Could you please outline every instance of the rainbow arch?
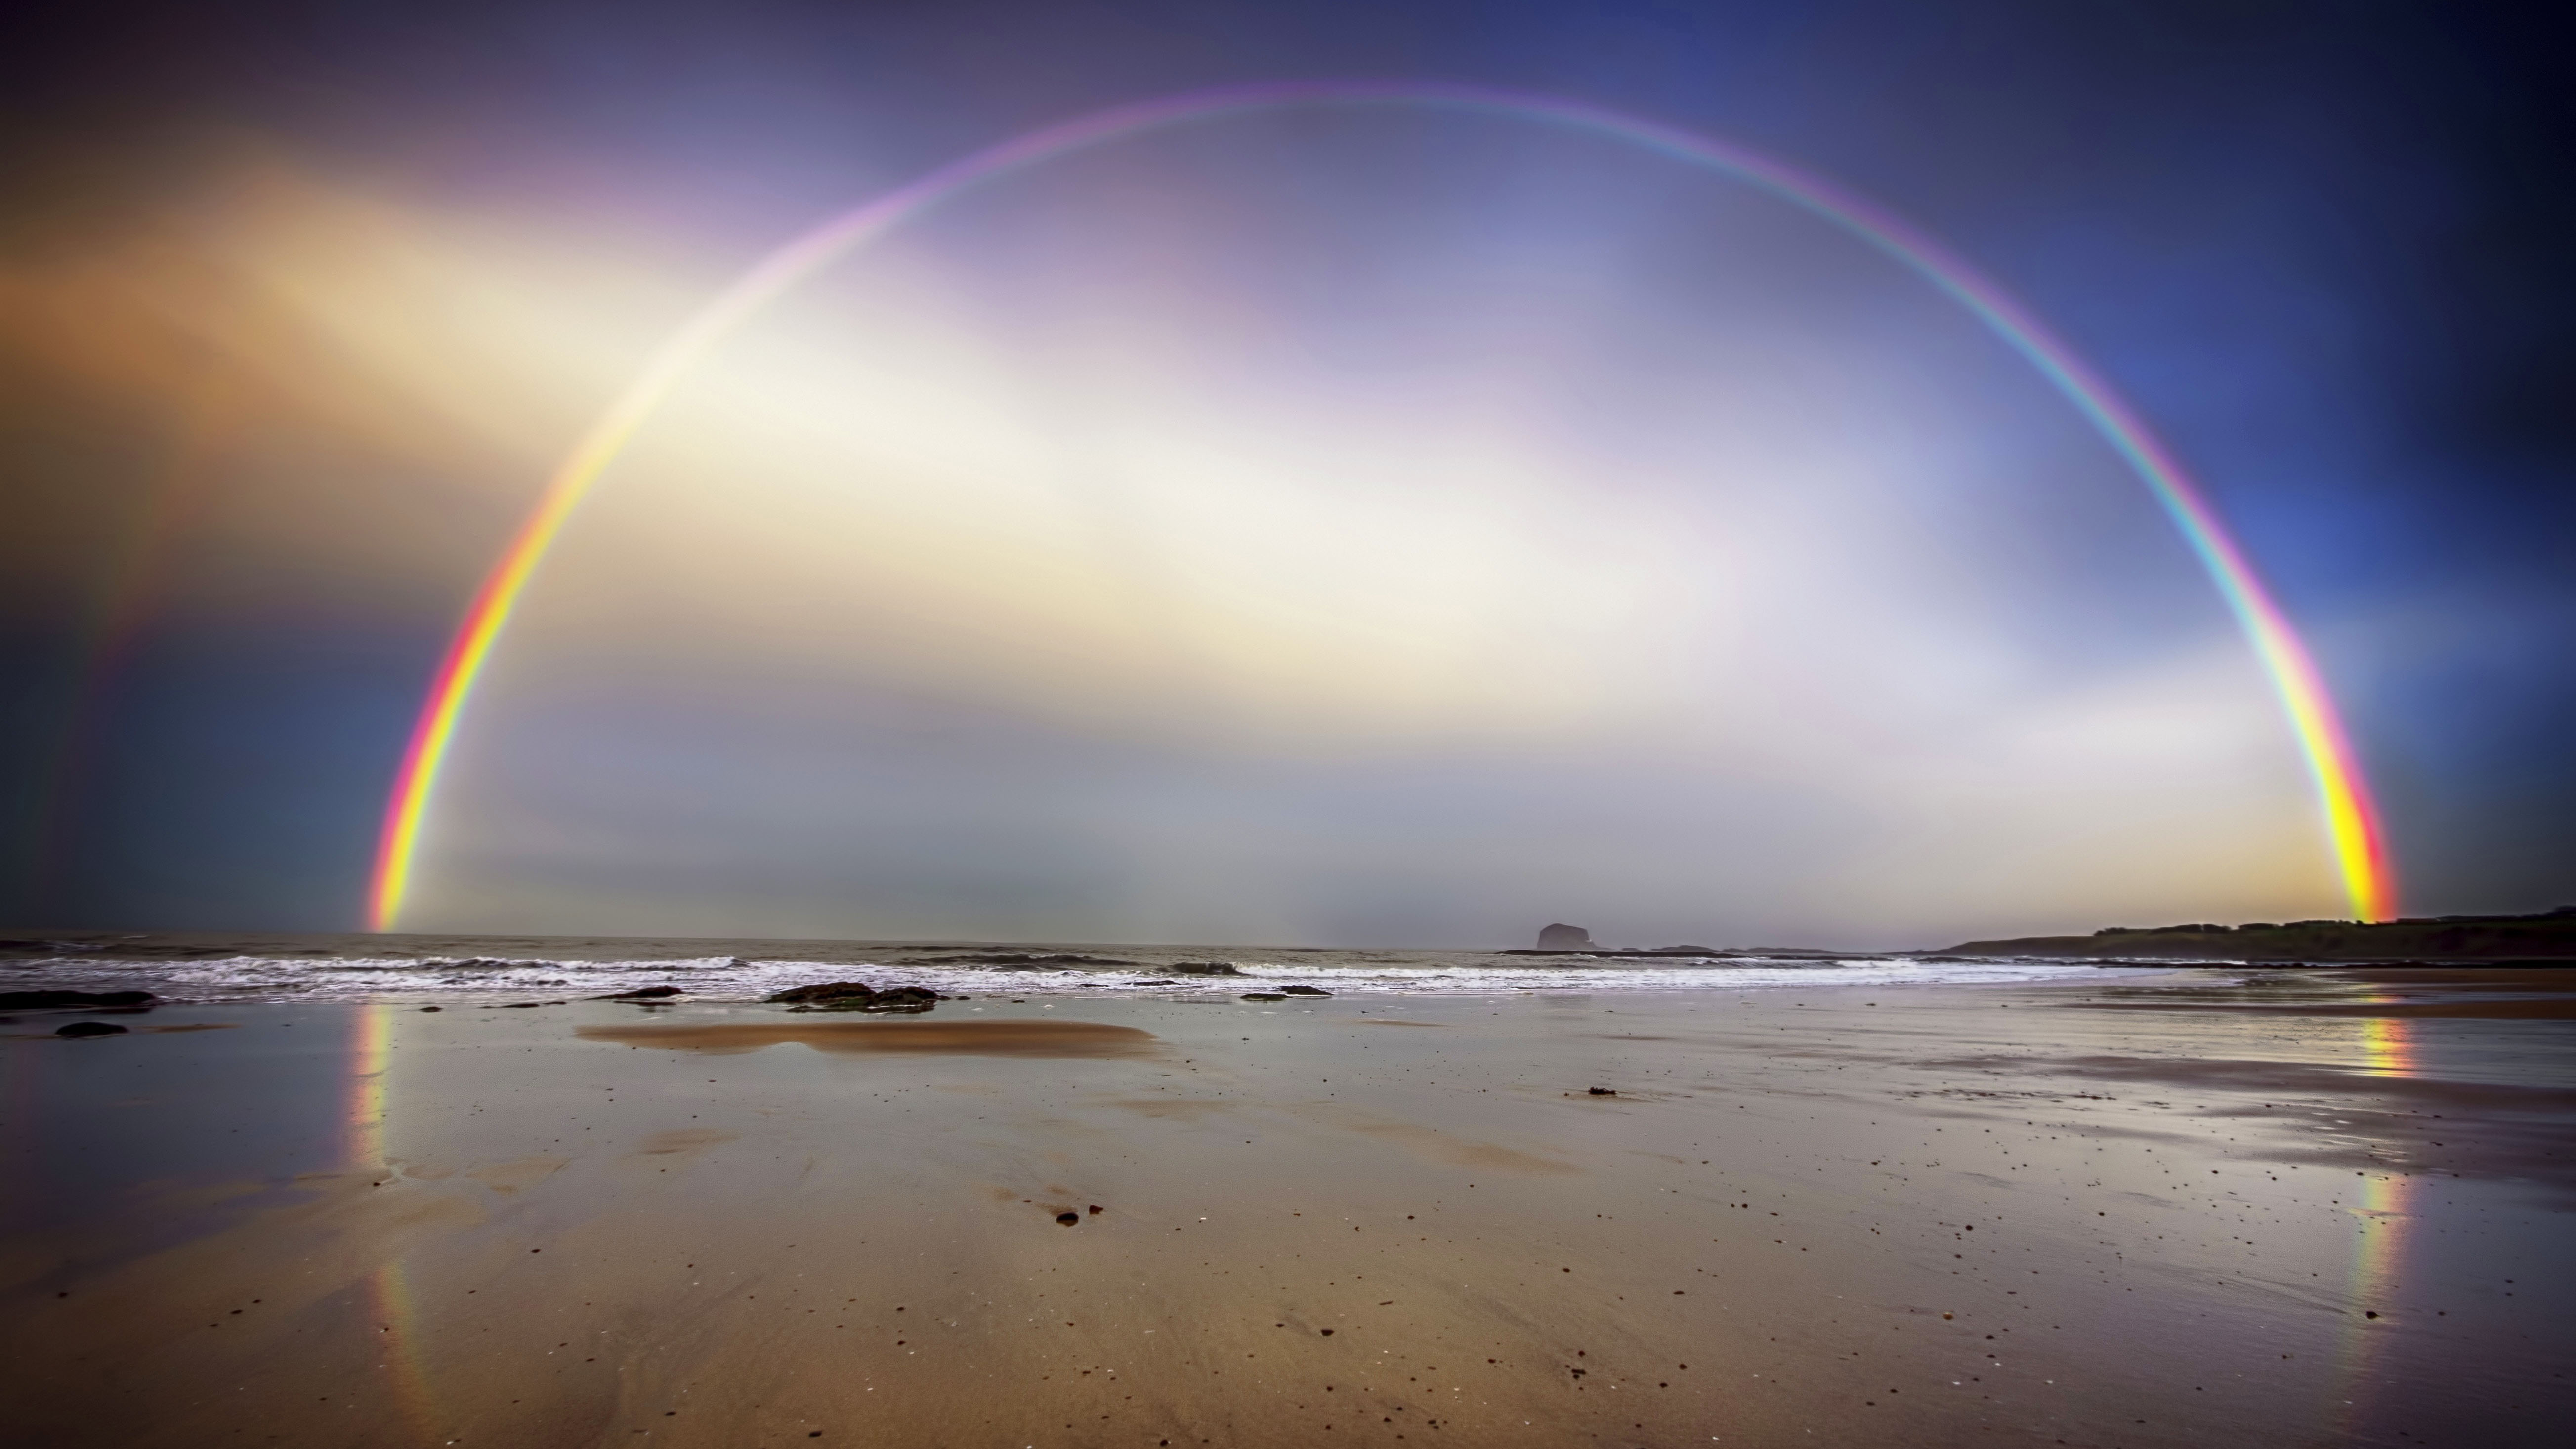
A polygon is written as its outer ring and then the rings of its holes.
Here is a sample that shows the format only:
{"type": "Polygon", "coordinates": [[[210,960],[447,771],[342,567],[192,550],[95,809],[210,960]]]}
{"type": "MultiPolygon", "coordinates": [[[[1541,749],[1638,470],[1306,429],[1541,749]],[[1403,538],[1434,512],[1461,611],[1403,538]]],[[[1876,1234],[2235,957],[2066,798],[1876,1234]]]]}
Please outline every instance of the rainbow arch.
{"type": "Polygon", "coordinates": [[[1831,182],[1748,148],[1578,100],[1446,83],[1306,81],[1203,90],[1112,107],[1017,136],[969,155],[808,230],[768,254],[702,306],[652,352],[635,378],[579,439],[475,595],[445,653],[412,732],[381,827],[367,909],[372,930],[394,930],[405,904],[426,817],[464,709],[528,582],[580,504],[669,392],[712,347],[800,282],[942,202],[985,182],[1089,148],[1177,125],[1256,111],[1318,106],[1415,107],[1489,114],[1602,135],[1757,186],[1872,245],[1953,298],[2040,371],[2094,426],[2146,483],[2208,572],[2273,683],[2317,791],[2331,854],[2356,918],[2374,922],[2394,915],[2394,887],[2374,804],[2322,677],[2295,631],[2183,468],[2110,385],[1995,282],[1901,218],[1831,182]]]}

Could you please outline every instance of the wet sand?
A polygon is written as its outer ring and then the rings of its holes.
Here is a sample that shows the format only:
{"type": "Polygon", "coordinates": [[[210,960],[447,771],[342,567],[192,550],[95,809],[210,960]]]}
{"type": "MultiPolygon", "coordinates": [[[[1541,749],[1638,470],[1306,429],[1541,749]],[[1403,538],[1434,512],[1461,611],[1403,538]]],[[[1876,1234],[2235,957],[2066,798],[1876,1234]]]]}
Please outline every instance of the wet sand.
{"type": "Polygon", "coordinates": [[[2199,974],[2045,987],[1915,987],[1303,1002],[974,1000],[910,1020],[840,1019],[752,1006],[166,1008],[125,1024],[229,1028],[62,1042],[43,1013],[0,1027],[9,1077],[0,1327],[15,1439],[43,1445],[984,1445],[2554,1444],[2576,1343],[2576,1037],[2561,1016],[2438,1014],[2418,1007],[2567,1000],[2556,972],[2506,980],[2341,971],[2199,974]]]}
{"type": "Polygon", "coordinates": [[[920,1021],[867,1020],[863,1017],[815,1020],[683,1022],[578,1026],[575,1033],[581,1040],[659,1049],[736,1054],[790,1041],[823,1052],[1065,1058],[1138,1057],[1155,1055],[1158,1044],[1152,1033],[1137,1027],[1076,1020],[961,1020],[953,1005],[950,1018],[920,1021]]]}

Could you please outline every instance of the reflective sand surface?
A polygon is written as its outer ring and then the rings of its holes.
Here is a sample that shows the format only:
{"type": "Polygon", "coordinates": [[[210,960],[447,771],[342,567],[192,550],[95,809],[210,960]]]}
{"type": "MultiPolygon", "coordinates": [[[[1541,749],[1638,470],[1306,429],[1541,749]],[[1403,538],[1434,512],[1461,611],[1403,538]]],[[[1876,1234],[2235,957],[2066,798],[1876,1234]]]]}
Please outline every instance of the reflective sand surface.
{"type": "Polygon", "coordinates": [[[2147,982],[1211,1003],[976,999],[903,1021],[789,1015],[779,1007],[578,1005],[530,1010],[329,1005],[162,1008],[124,1037],[64,1042],[44,1014],[9,1025],[4,1360],[23,1442],[51,1444],[1105,1444],[2533,1443],[2575,1404],[2564,1305],[2576,1278],[2576,1064],[2553,973],[2464,975],[2179,973],[2147,982]]]}

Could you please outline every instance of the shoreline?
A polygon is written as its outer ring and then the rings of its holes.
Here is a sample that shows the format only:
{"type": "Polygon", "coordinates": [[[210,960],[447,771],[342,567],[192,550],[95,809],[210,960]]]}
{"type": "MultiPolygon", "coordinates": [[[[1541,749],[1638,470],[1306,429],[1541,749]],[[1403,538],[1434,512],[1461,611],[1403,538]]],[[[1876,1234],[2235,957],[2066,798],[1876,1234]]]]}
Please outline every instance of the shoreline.
{"type": "MultiPolygon", "coordinates": [[[[1936,963],[1884,958],[1633,958],[1535,959],[1487,953],[1312,950],[1268,955],[1200,946],[1123,948],[1117,957],[1064,947],[1015,953],[955,947],[936,952],[845,945],[835,960],[802,956],[675,955],[707,943],[644,943],[598,942],[590,955],[346,957],[231,954],[241,941],[150,959],[98,953],[0,962],[0,986],[20,990],[143,990],[170,1001],[292,1001],[322,999],[536,1005],[645,990],[695,1001],[757,1002],[798,986],[863,977],[871,987],[912,986],[948,997],[1039,995],[1225,999],[1250,992],[1382,996],[1598,991],[1662,992],[1809,985],[1824,979],[1855,985],[2026,981],[2103,975],[2088,964],[2046,960],[1936,963]]],[[[2157,974],[2170,968],[2124,963],[2113,974],[2157,974]]]]}

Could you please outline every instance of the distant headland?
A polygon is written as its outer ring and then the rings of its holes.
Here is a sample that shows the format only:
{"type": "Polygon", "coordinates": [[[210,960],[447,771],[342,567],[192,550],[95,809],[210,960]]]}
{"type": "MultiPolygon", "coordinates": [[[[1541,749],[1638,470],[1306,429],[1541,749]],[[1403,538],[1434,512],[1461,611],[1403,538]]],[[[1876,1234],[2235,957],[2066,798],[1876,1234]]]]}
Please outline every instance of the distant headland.
{"type": "Polygon", "coordinates": [[[2576,964],[2576,905],[2538,914],[2425,916],[2372,925],[2343,919],[2241,924],[2196,923],[2146,927],[2107,927],[2083,936],[2042,936],[1978,940],[1930,950],[1888,952],[1842,951],[1815,948],[1674,946],[1615,948],[1596,944],[1587,928],[1556,922],[1543,928],[1536,948],[1506,949],[1495,954],[1514,956],[1579,956],[1603,958],[1816,958],[1847,959],[1993,957],[2055,957],[2116,960],[2338,962],[2505,961],[2576,964]]]}
{"type": "Polygon", "coordinates": [[[2086,936],[2046,936],[1970,941],[1926,954],[1941,956],[2059,956],[2101,958],[2246,961],[2576,960],[2576,905],[2538,914],[2407,918],[2380,924],[2325,920],[2229,925],[2202,923],[2149,927],[2108,927],[2086,936]]]}

